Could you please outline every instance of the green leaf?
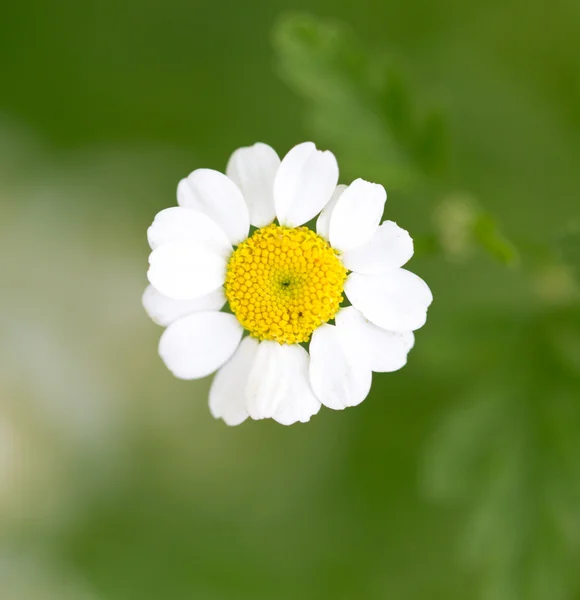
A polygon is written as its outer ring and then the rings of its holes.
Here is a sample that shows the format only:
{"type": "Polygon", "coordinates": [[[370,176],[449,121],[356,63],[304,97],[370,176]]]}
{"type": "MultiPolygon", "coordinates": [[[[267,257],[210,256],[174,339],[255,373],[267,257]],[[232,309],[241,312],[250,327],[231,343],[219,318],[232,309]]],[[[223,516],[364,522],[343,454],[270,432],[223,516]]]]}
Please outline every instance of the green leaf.
{"type": "Polygon", "coordinates": [[[460,543],[461,559],[475,572],[481,574],[482,600],[574,600],[580,589],[578,566],[580,559],[580,384],[578,364],[562,359],[569,350],[569,338],[565,347],[561,345],[562,328],[580,343],[580,312],[553,312],[522,331],[519,344],[498,357],[497,367],[486,370],[485,382],[466,394],[459,406],[446,415],[433,435],[425,455],[424,472],[425,488],[433,498],[463,506],[465,513],[464,535],[460,543]],[[509,359],[518,355],[518,362],[509,359]]]}

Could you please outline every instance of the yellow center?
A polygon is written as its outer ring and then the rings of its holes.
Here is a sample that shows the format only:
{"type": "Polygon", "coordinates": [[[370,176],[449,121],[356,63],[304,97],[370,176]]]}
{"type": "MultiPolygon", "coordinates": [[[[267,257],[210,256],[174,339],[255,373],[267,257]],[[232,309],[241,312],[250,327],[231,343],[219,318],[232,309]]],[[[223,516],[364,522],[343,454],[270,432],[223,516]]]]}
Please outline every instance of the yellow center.
{"type": "Polygon", "coordinates": [[[347,271],[328,242],[306,227],[289,228],[272,224],[254,232],[252,236],[240,244],[232,254],[227,267],[225,290],[231,309],[242,325],[254,337],[260,340],[272,340],[288,344],[306,342],[316,328],[334,317],[343,299],[342,294],[347,271]]]}

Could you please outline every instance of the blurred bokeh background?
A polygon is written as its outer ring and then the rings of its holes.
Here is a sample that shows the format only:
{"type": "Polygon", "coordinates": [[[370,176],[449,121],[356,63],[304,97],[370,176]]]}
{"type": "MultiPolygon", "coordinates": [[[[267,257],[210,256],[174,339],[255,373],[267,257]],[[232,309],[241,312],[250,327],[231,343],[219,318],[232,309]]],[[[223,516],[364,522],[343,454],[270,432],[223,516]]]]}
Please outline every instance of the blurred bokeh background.
{"type": "Polygon", "coordinates": [[[286,0],[142,1],[23,0],[3,4],[0,26],[0,594],[1,600],[293,599],[578,600],[580,596],[580,4],[575,0],[540,2],[286,0]],[[282,153],[307,138],[337,153],[343,183],[360,176],[384,184],[389,194],[386,216],[412,232],[418,249],[410,267],[428,281],[436,298],[405,370],[375,377],[371,394],[360,407],[339,412],[324,409],[308,424],[285,428],[273,422],[248,422],[235,429],[213,420],[207,408],[208,381],[182,383],[166,370],[155,351],[160,331],[140,308],[148,255],[145,232],[156,212],[174,203],[177,180],[199,166],[223,169],[231,150],[261,140],[282,153]]]}

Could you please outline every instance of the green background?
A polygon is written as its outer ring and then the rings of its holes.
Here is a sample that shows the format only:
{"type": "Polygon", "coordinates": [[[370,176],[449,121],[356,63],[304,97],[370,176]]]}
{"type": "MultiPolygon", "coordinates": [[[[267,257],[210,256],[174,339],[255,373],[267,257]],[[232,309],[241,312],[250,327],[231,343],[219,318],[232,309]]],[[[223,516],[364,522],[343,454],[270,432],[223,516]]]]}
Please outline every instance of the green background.
{"type": "Polygon", "coordinates": [[[358,599],[579,600],[580,550],[580,252],[580,5],[576,0],[489,2],[272,0],[192,2],[38,0],[6,3],[0,21],[0,598],[4,600],[358,599]],[[336,413],[325,408],[308,424],[285,428],[273,422],[247,422],[235,429],[213,420],[207,408],[208,381],[182,382],[171,377],[156,353],[160,329],[149,321],[140,304],[147,265],[146,229],[156,212],[175,203],[176,182],[198,166],[222,169],[234,148],[263,140],[281,153],[307,138],[337,153],[343,183],[360,176],[382,183],[390,193],[385,214],[415,236],[417,252],[409,267],[427,280],[436,298],[406,368],[394,374],[375,374],[372,392],[361,406],[336,413]]]}

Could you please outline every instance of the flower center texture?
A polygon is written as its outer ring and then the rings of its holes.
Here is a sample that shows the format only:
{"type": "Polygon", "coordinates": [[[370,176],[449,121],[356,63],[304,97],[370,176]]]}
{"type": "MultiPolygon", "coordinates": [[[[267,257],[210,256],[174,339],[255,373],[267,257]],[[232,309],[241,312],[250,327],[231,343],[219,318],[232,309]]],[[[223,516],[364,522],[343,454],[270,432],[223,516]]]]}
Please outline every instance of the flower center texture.
{"type": "Polygon", "coordinates": [[[225,286],[226,295],[231,309],[242,325],[254,337],[260,340],[270,340],[288,344],[306,342],[317,327],[333,318],[338,310],[343,299],[342,294],[347,271],[328,242],[306,227],[289,228],[272,224],[256,231],[236,248],[228,262],[225,286]]]}

